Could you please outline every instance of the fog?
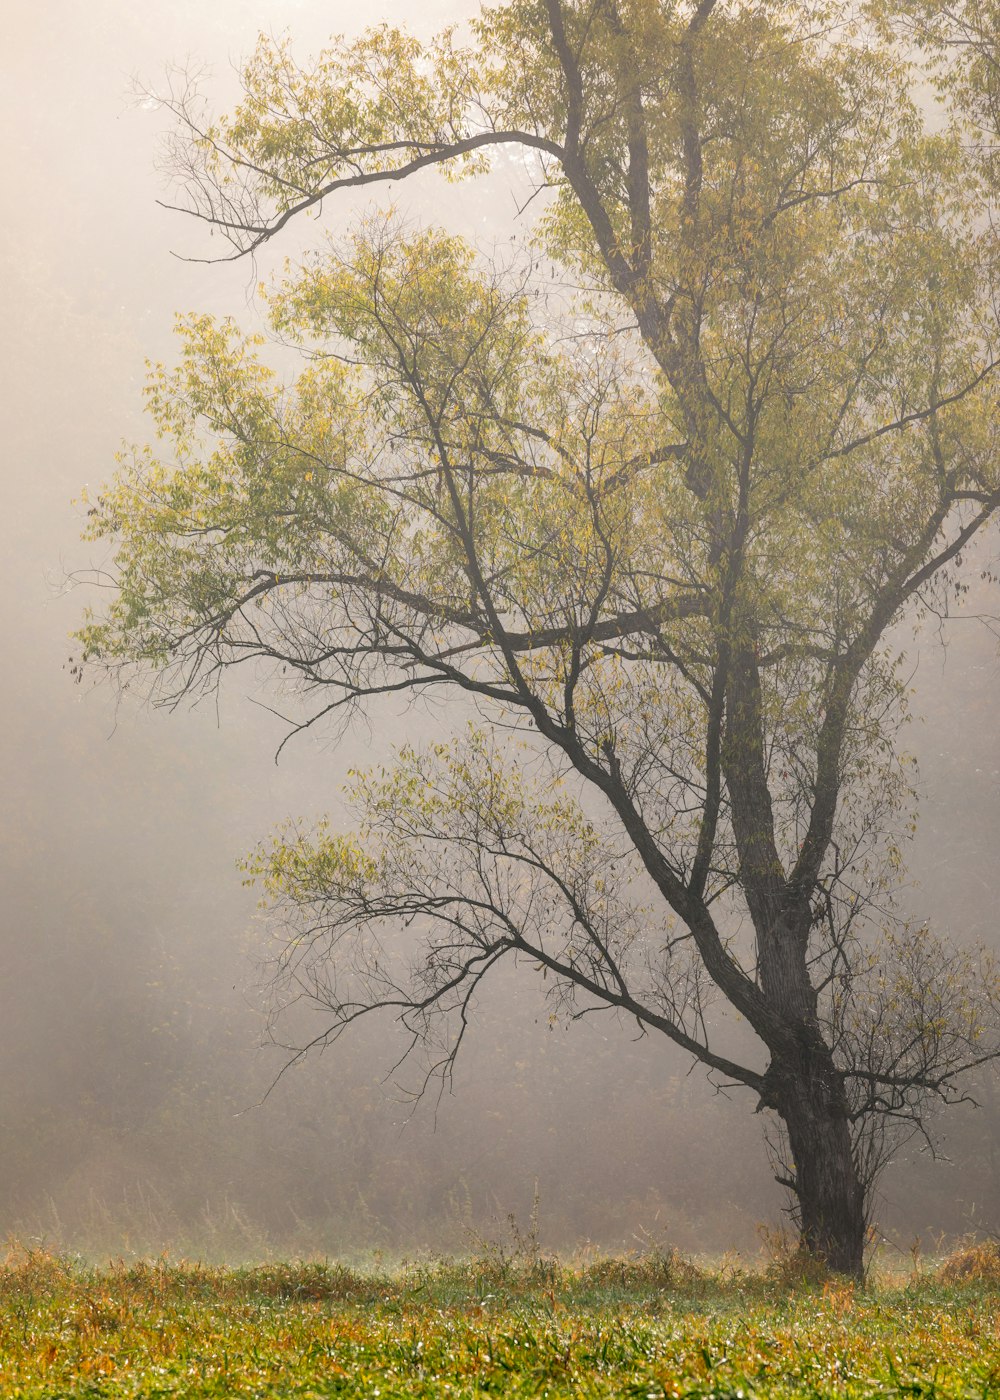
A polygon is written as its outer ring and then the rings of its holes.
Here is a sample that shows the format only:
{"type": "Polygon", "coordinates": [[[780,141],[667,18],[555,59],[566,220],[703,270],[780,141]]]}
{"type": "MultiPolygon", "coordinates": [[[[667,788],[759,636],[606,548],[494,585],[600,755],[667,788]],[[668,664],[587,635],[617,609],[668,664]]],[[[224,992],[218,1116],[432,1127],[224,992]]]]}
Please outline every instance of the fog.
{"type": "MultiPolygon", "coordinates": [[[[80,542],[79,490],[109,477],[120,440],[148,438],[140,407],[144,359],[170,359],[174,311],[211,310],[253,323],[252,285],[268,263],[202,266],[171,252],[206,253],[193,227],[155,204],[164,191],[155,167],[164,114],[129,97],[133,74],[155,87],[168,62],[207,68],[204,87],[220,105],[233,94],[232,63],[252,49],[258,31],[289,32],[303,55],[362,21],[411,21],[423,33],[474,11],[454,0],[379,0],[366,11],[343,0],[181,0],[142,8],[116,0],[47,0],[43,6],[8,8],[2,97],[5,215],[0,228],[5,314],[0,356],[3,403],[2,714],[3,796],[0,1034],[0,1232],[92,1254],[169,1251],[208,1258],[363,1251],[466,1250],[505,1232],[509,1211],[526,1228],[535,1198],[542,1242],[554,1247],[676,1245],[688,1251],[757,1250],[759,1222],[779,1223],[784,1195],[773,1183],[749,1095],[720,1096],[677,1050],[605,1015],[554,1030],[529,969],[511,975],[481,1013],[457,1068],[453,1092],[413,1108],[389,1081],[386,1031],[366,1030],[283,1076],[268,1094],[282,1059],[265,1047],[255,972],[262,930],[235,861],[280,819],[336,810],[345,769],[388,752],[387,731],[426,734],[449,725],[443,709],[398,718],[381,710],[338,743],[302,735],[273,762],[284,728],[232,681],[215,704],[167,715],[105,689],[75,685],[66,663],[86,596],[66,580],[101,559],[80,542]]],[[[964,941],[1000,942],[995,919],[1000,760],[997,643],[979,624],[962,619],[939,636],[902,634],[914,672],[916,718],[905,739],[920,761],[922,806],[905,908],[964,941]]],[[[981,1110],[959,1109],[940,1125],[947,1163],[910,1148],[882,1183],[881,1225],[898,1249],[996,1217],[1000,1190],[1000,1093],[984,1084],[981,1110]]],[[[449,187],[432,178],[405,190],[404,212],[436,218],[485,243],[509,235],[517,193],[514,167],[481,183],[449,187]]],[[[361,201],[327,208],[325,224],[348,221],[361,201]]]]}

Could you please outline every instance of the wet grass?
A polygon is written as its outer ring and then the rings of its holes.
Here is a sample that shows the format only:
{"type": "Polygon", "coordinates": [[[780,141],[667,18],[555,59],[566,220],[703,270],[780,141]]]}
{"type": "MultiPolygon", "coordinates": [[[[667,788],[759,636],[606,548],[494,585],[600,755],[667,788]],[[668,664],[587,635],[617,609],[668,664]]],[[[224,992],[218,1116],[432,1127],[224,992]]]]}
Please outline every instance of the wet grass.
{"type": "Polygon", "coordinates": [[[40,1251],[13,1249],[0,1270],[0,1394],[23,1397],[88,1396],[420,1397],[505,1396],[591,1397],[920,1396],[1000,1399],[1000,1260],[987,1253],[955,1268],[863,1289],[807,1276],[786,1262],[761,1275],[730,1267],[708,1273],[670,1254],[630,1260],[599,1259],[573,1268],[541,1257],[526,1261],[491,1255],[471,1262],[406,1265],[391,1273],[354,1271],[335,1264],[305,1263],[222,1270],[166,1262],[114,1265],[98,1270],[40,1251]]]}

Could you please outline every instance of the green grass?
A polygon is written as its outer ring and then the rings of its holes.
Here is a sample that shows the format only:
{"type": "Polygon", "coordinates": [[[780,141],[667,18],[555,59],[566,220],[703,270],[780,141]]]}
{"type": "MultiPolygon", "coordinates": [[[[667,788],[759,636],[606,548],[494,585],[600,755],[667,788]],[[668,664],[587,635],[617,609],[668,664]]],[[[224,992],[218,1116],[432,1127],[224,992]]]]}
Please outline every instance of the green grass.
{"type": "Polygon", "coordinates": [[[269,1396],[421,1397],[490,1395],[572,1397],[755,1396],[853,1396],[1000,1397],[1000,1257],[983,1252],[932,1276],[856,1290],[842,1283],[805,1280],[787,1264],[760,1276],[731,1268],[708,1274],[672,1256],[594,1262],[574,1268],[543,1259],[517,1260],[496,1253],[469,1263],[411,1264],[391,1273],[358,1273],[337,1265],[304,1264],[221,1270],[161,1262],[90,1269],[59,1256],[14,1249],[0,1270],[0,1393],[6,1396],[269,1396]]]}

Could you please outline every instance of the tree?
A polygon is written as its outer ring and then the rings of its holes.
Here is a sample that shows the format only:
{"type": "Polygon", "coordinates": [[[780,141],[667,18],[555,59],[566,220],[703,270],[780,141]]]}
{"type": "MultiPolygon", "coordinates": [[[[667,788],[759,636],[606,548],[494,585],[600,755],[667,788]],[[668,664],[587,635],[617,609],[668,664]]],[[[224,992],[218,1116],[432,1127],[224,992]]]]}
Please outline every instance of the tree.
{"type": "Polygon", "coordinates": [[[894,623],[946,610],[968,553],[998,511],[996,245],[979,218],[990,192],[956,125],[925,131],[904,61],[838,5],[744,0],[514,0],[481,16],[467,44],[449,31],[427,50],[389,27],[335,45],[309,69],[266,40],[243,70],[243,99],[232,117],[208,123],[190,91],[167,99],[180,121],[173,160],[183,206],[245,257],[347,187],[384,186],[432,167],[471,178],[506,146],[523,150],[548,197],[526,249],[490,261],[452,235],[376,214],[287,273],[265,297],[273,336],[304,358],[287,385],[262,359],[263,338],[198,315],[182,320],[180,364],[152,371],[147,404],[169,455],[135,448],[91,507],[90,537],[115,541],[115,596],[79,633],[87,663],[154,673],[160,703],[195,697],[240,663],[265,666],[278,691],[301,697],[297,729],[334,720],[377,696],[463,695],[476,721],[463,738],[399,751],[397,769],[356,775],[357,832],[286,827],[247,861],[283,929],[276,996],[322,1013],[308,1044],[328,1043],[358,1019],[382,1012],[403,1024],[428,1073],[448,1076],[477,1000],[498,962],[525,959],[546,977],[556,1016],[609,1008],[676,1043],[722,1081],[747,1088],[783,1133],[779,1172],[793,1193],[804,1247],[841,1272],[860,1274],[873,1180],[902,1132],[927,1131],[930,1107],[962,1097],[962,1074],[1000,1054],[994,965],[900,919],[892,903],[912,808],[912,768],[898,746],[910,675],[894,623]],[[713,999],[745,1022],[744,1050],[721,1049],[713,999]]]}
{"type": "Polygon", "coordinates": [[[881,21],[884,33],[890,36],[899,27],[907,40],[932,60],[931,73],[940,91],[963,109],[969,123],[967,134],[977,138],[974,148],[995,184],[997,147],[1000,130],[1000,9],[994,0],[959,0],[955,3],[942,3],[938,0],[871,0],[871,12],[881,21]]]}

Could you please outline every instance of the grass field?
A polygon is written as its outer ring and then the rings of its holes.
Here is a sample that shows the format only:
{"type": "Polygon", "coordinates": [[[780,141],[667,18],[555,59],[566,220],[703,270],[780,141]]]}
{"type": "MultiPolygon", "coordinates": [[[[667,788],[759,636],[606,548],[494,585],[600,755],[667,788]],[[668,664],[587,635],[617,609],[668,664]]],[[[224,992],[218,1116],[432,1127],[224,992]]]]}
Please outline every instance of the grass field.
{"type": "Polygon", "coordinates": [[[835,1281],[805,1280],[787,1263],[760,1275],[733,1267],[707,1273],[673,1256],[598,1261],[571,1267],[538,1257],[526,1262],[495,1254],[470,1262],[404,1266],[391,1273],[354,1272],[338,1265],[304,1264],[221,1270],[164,1262],[91,1268],[44,1252],[13,1248],[0,1270],[0,1392],[5,1396],[341,1396],[348,1397],[445,1396],[654,1397],[851,1396],[1000,1397],[1000,1251],[991,1245],[953,1258],[950,1266],[895,1282],[876,1281],[863,1290],[835,1281]]]}

